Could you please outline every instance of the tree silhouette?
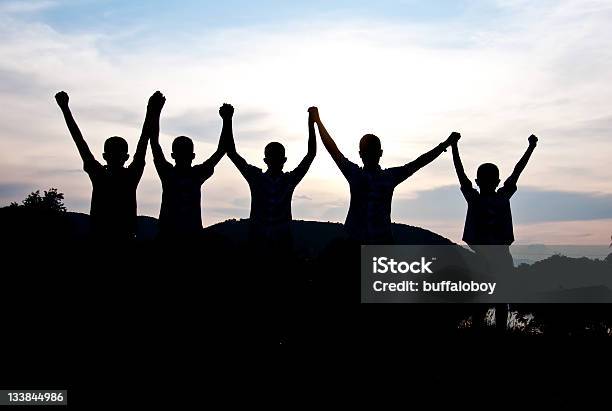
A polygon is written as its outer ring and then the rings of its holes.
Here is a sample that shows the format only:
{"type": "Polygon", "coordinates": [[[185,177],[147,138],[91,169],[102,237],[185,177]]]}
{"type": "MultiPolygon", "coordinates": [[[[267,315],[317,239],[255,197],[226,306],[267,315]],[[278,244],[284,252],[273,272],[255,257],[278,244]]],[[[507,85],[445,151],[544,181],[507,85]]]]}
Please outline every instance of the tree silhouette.
{"type": "Polygon", "coordinates": [[[63,201],[64,199],[64,194],[60,192],[55,188],[51,188],[47,191],[44,191],[44,193],[41,197],[40,190],[32,192],[23,200],[21,206],[15,202],[11,203],[10,207],[21,207],[26,209],[44,211],[48,211],[60,213],[66,212],[66,208],[63,201]]]}

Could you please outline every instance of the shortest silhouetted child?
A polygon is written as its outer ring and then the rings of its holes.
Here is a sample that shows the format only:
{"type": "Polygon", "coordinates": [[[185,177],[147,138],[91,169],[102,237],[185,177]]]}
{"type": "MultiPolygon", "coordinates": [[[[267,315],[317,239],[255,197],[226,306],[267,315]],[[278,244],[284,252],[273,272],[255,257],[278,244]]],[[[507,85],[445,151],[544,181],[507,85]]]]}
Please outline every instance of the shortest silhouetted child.
{"type": "Polygon", "coordinates": [[[491,163],[482,164],[477,171],[476,183],[481,191],[476,190],[465,173],[460,157],[457,143],[452,145],[453,159],[463,194],[468,204],[468,208],[463,235],[463,239],[476,253],[483,248],[479,246],[503,246],[504,252],[498,255],[501,260],[495,263],[507,267],[513,267],[512,258],[509,251],[509,247],[514,241],[513,227],[510,203],[510,199],[517,190],[517,181],[528,162],[536,146],[538,140],[535,135],[531,135],[528,140],[530,145],[515,167],[512,173],[501,188],[497,188],[500,182],[498,167],[491,163]]]}
{"type": "MultiPolygon", "coordinates": [[[[490,271],[501,272],[510,270],[514,267],[509,248],[514,241],[510,199],[517,190],[517,181],[528,162],[537,144],[538,139],[534,134],[528,138],[529,146],[509,177],[501,188],[497,188],[500,182],[499,171],[498,167],[491,163],[482,164],[477,171],[476,183],[481,191],[476,190],[465,173],[460,157],[457,143],[452,144],[453,161],[461,187],[462,192],[468,204],[466,219],[464,228],[463,239],[475,253],[482,257],[490,271]]],[[[501,319],[507,318],[507,304],[496,304],[496,328],[505,329],[507,323],[501,319]]]]}

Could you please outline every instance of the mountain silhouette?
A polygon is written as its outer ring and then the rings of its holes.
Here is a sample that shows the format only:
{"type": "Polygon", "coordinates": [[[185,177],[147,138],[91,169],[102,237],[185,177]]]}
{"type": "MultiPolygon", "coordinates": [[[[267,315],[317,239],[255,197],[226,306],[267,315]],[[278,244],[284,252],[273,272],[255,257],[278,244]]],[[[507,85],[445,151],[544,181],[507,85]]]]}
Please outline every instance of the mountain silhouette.
{"type": "MultiPolygon", "coordinates": [[[[74,212],[56,213],[42,212],[17,208],[5,207],[0,209],[0,223],[4,228],[4,239],[44,241],[53,238],[70,239],[78,241],[86,239],[90,228],[90,218],[88,214],[74,212]]],[[[311,257],[318,255],[321,251],[335,239],[345,237],[343,223],[298,220],[294,220],[291,225],[294,236],[295,250],[300,255],[311,257]]],[[[416,245],[454,245],[452,241],[438,234],[423,228],[398,223],[394,223],[392,227],[397,244],[416,245]]],[[[249,219],[232,219],[206,227],[202,230],[202,234],[217,237],[221,236],[234,245],[246,245],[248,238],[249,219]]],[[[151,217],[138,215],[137,222],[136,239],[142,241],[151,241],[157,237],[158,229],[158,219],[151,217]]]]}
{"type": "MultiPolygon", "coordinates": [[[[436,333],[455,332],[458,321],[470,315],[471,304],[401,304],[381,317],[375,305],[354,311],[349,307],[359,306],[359,247],[343,247],[345,236],[342,223],[293,221],[296,255],[288,258],[254,254],[248,243],[248,220],[229,220],[203,229],[203,241],[185,245],[152,241],[157,235],[157,219],[143,216],[138,218],[137,241],[127,244],[104,243],[102,247],[92,247],[87,239],[89,216],[81,213],[32,210],[21,207],[0,208],[1,239],[7,266],[13,270],[5,276],[7,285],[18,291],[2,302],[7,311],[28,301],[28,308],[19,314],[25,319],[38,315],[41,309],[64,313],[75,303],[83,309],[72,314],[73,325],[107,323],[106,317],[119,321],[127,313],[147,306],[152,317],[142,320],[155,324],[170,309],[178,317],[167,325],[171,327],[197,320],[203,303],[226,307],[218,326],[229,327],[244,338],[267,334],[256,325],[263,318],[272,318],[289,302],[295,309],[285,311],[284,324],[297,329],[303,338],[355,336],[363,323],[368,329],[388,332],[393,321],[401,321],[411,325],[401,334],[407,338],[414,332],[436,333]],[[337,327],[350,313],[349,331],[337,327]],[[112,298],[112,308],[106,304],[107,298],[112,298]]],[[[543,299],[571,302],[583,301],[586,295],[602,301],[610,301],[611,256],[604,260],[565,257],[557,255],[531,265],[520,265],[514,274],[526,290],[536,293],[532,304],[515,304],[514,309],[535,313],[536,318],[548,324],[550,332],[566,333],[568,329],[582,330],[586,321],[591,321],[599,329],[612,318],[610,304],[536,304],[543,299]]],[[[402,224],[393,224],[394,237],[399,244],[430,245],[450,245],[457,255],[457,261],[470,262],[479,259],[474,253],[429,230],[402,224]]],[[[276,327],[267,322],[268,331],[276,327]]],[[[276,338],[273,331],[267,335],[276,338]]]]}

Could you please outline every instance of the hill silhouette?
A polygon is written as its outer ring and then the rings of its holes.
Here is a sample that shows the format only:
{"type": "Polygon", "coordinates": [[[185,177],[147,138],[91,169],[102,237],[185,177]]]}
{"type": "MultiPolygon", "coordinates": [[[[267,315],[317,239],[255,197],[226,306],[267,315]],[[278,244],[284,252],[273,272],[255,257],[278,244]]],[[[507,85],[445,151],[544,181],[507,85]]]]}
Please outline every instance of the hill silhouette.
{"type": "MultiPolygon", "coordinates": [[[[63,238],[71,238],[75,240],[81,240],[86,238],[90,228],[89,215],[84,213],[68,212],[58,215],[47,213],[37,213],[30,210],[22,210],[6,207],[0,209],[0,223],[5,227],[6,233],[10,233],[11,238],[18,238],[31,235],[42,238],[49,234],[59,235],[63,238]]],[[[293,220],[292,225],[296,250],[301,254],[311,256],[318,254],[327,245],[336,238],[341,238],[345,237],[342,223],[297,220],[293,220]]],[[[452,241],[431,231],[418,227],[394,223],[393,228],[397,243],[404,244],[453,245],[452,241]]],[[[246,244],[248,237],[248,219],[236,220],[232,219],[206,227],[201,231],[206,235],[223,236],[233,243],[238,244],[246,244]]],[[[158,231],[156,217],[138,216],[136,239],[142,241],[150,241],[156,238],[158,231]]]]}
{"type": "MultiPolygon", "coordinates": [[[[87,214],[6,207],[0,209],[0,224],[3,228],[2,241],[7,266],[14,267],[11,274],[6,276],[7,286],[17,290],[2,302],[7,312],[15,312],[14,307],[23,307],[19,315],[25,318],[38,316],[41,309],[66,316],[69,312],[75,327],[90,327],[116,328],[129,327],[124,318],[147,306],[147,315],[138,320],[153,327],[162,323],[173,330],[198,318],[204,306],[226,307],[214,324],[227,332],[240,334],[241,338],[279,338],[274,330],[280,321],[301,339],[336,338],[344,341],[356,337],[362,327],[380,333],[394,332],[399,339],[417,335],[437,335],[457,332],[457,324],[471,312],[470,304],[400,304],[384,310],[372,305],[355,310],[359,303],[359,249],[343,246],[344,234],[342,224],[308,221],[293,221],[296,256],[283,256],[276,261],[253,253],[247,242],[248,220],[229,220],[203,229],[203,240],[189,245],[155,242],[157,219],[149,217],[138,217],[138,240],[128,246],[111,244],[94,247],[87,240],[89,218],[87,214]],[[409,326],[398,332],[393,324],[397,320],[409,326]],[[70,312],[75,306],[79,307],[79,312],[70,312]]],[[[609,283],[612,273],[610,255],[605,261],[554,256],[529,266],[521,264],[515,274],[540,293],[536,298],[549,298],[569,302],[579,301],[586,295],[594,295],[603,300],[611,298],[609,283]],[[558,280],[560,286],[552,290],[544,286],[558,280]],[[604,279],[598,283],[588,282],[593,279],[604,279]]],[[[610,304],[515,304],[514,309],[524,313],[532,313],[547,326],[540,327],[551,333],[584,332],[584,324],[605,333],[612,318],[610,304]]],[[[395,223],[392,227],[399,244],[453,245],[452,241],[426,229],[395,223]]],[[[454,245],[461,260],[477,259],[470,250],[454,245]]]]}

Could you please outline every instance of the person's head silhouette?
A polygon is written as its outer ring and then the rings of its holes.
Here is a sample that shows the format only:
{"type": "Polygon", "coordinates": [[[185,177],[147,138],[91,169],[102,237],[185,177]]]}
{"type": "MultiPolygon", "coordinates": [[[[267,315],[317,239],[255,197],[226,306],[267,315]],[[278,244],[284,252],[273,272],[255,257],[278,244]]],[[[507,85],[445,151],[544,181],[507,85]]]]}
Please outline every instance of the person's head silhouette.
{"type": "Polygon", "coordinates": [[[189,137],[183,136],[179,136],[174,139],[172,146],[172,152],[171,156],[175,161],[176,166],[181,167],[190,167],[194,158],[195,158],[194,147],[193,141],[189,137]]]}
{"type": "Polygon", "coordinates": [[[476,182],[480,189],[481,193],[490,193],[495,191],[500,182],[499,173],[499,168],[494,164],[490,163],[486,163],[479,166],[477,171],[477,175],[476,182]]]}
{"type": "Polygon", "coordinates": [[[107,163],[110,168],[122,168],[129,157],[128,150],[128,144],[126,140],[121,137],[114,136],[107,139],[104,144],[104,150],[103,157],[107,163]]]}
{"type": "Polygon", "coordinates": [[[281,143],[275,142],[271,142],[265,147],[264,154],[265,156],[264,161],[268,167],[269,171],[272,173],[280,173],[282,170],[286,161],[285,152],[285,148],[281,143]]]}
{"type": "Polygon", "coordinates": [[[365,168],[374,168],[378,166],[381,157],[383,152],[381,148],[381,144],[380,139],[376,136],[372,134],[366,134],[361,138],[359,146],[359,153],[362,160],[365,168]]]}

